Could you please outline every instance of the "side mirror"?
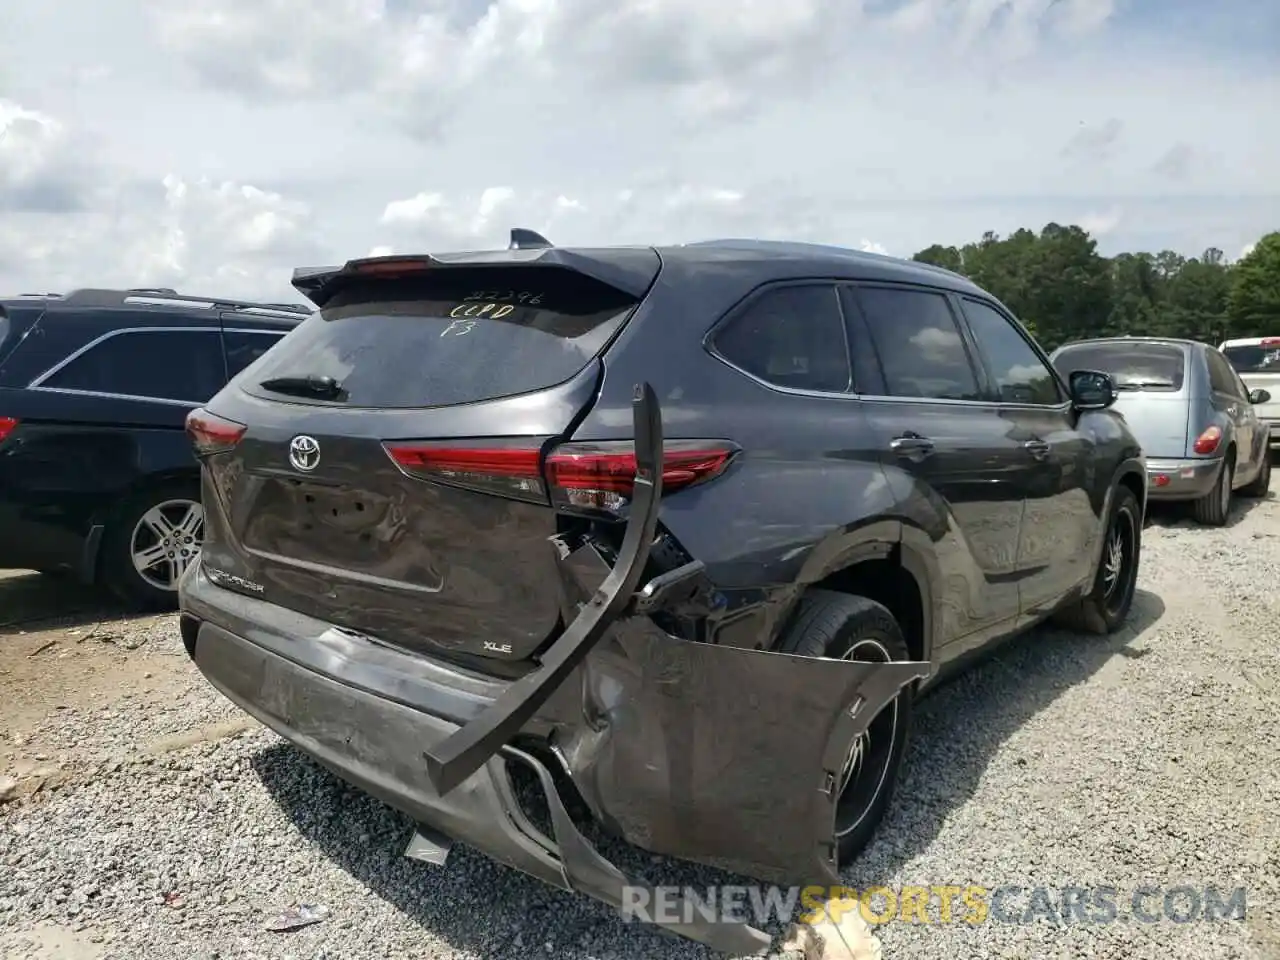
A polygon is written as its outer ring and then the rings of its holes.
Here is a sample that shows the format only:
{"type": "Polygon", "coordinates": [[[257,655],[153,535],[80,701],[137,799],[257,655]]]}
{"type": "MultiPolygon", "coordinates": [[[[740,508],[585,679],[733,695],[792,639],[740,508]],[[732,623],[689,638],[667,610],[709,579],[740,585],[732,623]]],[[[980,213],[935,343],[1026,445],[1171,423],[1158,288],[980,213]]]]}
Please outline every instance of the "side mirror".
{"type": "Polygon", "coordinates": [[[1077,410],[1099,410],[1108,408],[1115,402],[1116,396],[1114,384],[1109,375],[1100,371],[1078,370],[1069,375],[1069,384],[1073,404],[1077,410]]]}
{"type": "Polygon", "coordinates": [[[1249,396],[1250,403],[1255,405],[1260,404],[1265,404],[1271,400],[1271,395],[1267,390],[1258,388],[1250,391],[1249,396]]]}

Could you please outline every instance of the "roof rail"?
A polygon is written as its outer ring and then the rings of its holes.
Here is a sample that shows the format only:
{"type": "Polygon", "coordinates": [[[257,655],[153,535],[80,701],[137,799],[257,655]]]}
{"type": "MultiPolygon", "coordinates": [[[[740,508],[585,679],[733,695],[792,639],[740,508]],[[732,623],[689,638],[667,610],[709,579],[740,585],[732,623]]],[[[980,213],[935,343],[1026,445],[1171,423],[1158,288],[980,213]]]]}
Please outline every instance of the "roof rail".
{"type": "Polygon", "coordinates": [[[70,305],[92,307],[147,306],[163,306],[193,309],[254,311],[292,315],[307,315],[313,311],[302,304],[283,304],[236,300],[227,298],[209,298],[180,294],[170,288],[131,288],[122,290],[93,288],[80,288],[62,298],[70,305]]]}

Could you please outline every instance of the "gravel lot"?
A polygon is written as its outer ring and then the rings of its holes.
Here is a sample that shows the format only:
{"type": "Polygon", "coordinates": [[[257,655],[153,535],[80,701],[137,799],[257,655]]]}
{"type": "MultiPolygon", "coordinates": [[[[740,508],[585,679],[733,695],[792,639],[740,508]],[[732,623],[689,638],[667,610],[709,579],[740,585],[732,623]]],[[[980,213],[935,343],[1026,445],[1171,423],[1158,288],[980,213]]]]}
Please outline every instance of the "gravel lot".
{"type": "MultiPolygon", "coordinates": [[[[69,586],[24,573],[0,578],[0,713],[0,790],[40,792],[0,805],[0,956],[19,958],[452,958],[550,956],[577,958],[707,957],[703,948],[625,923],[586,898],[563,895],[460,847],[445,872],[400,858],[410,827],[402,817],[344,786],[239,713],[204,685],[183,657],[172,617],[113,621],[110,606],[69,586]],[[330,910],[323,922],[288,934],[263,929],[280,910],[298,903],[319,903],[330,910]],[[36,621],[56,609],[61,622],[36,621]]],[[[1083,924],[889,924],[878,929],[886,958],[1280,958],[1280,734],[1276,719],[1280,688],[1280,501],[1238,506],[1231,527],[1213,532],[1163,514],[1146,530],[1140,592],[1131,627],[1116,637],[1089,640],[1050,629],[1032,633],[922,703],[908,766],[892,815],[875,846],[847,872],[850,885],[1115,886],[1124,898],[1138,885],[1248,888],[1246,921],[1083,924]]],[[[623,865],[654,880],[734,881],[633,853],[623,865]]]]}

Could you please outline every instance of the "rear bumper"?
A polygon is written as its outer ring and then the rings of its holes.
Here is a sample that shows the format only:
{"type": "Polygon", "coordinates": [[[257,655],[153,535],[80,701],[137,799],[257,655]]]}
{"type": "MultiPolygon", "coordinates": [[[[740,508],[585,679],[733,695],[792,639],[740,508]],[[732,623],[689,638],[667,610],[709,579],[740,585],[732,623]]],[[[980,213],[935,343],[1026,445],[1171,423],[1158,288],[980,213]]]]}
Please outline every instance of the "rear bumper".
{"type": "MultiPolygon", "coordinates": [[[[213,584],[199,562],[182,581],[183,639],[194,662],[210,683],[248,713],[346,780],[402,811],[437,835],[473,846],[495,859],[562,889],[579,891],[618,908],[640,889],[596,851],[569,818],[547,766],[515,745],[527,737],[549,745],[597,820],[611,832],[649,851],[708,864],[769,882],[838,884],[838,862],[831,838],[836,795],[832,789],[850,743],[903,686],[928,675],[928,663],[868,663],[814,659],[681,640],[662,633],[643,615],[622,618],[519,731],[452,789],[438,790],[427,761],[433,750],[500,703],[513,683],[462,671],[213,584]],[[518,761],[533,769],[545,795],[555,836],[539,833],[515,799],[508,766],[518,761]]],[[[770,937],[740,922],[700,918],[697,909],[674,914],[696,922],[662,925],[732,955],[766,952],[770,937]]]]}
{"type": "Polygon", "coordinates": [[[1146,464],[1149,500],[1194,500],[1206,495],[1212,491],[1222,466],[1222,458],[1209,459],[1148,459],[1146,464]]]}
{"type": "MultiPolygon", "coordinates": [[[[411,817],[420,827],[415,842],[425,844],[442,864],[452,841],[464,842],[498,861],[560,889],[580,892],[621,909],[640,887],[600,855],[570,819],[547,766],[527,752],[508,746],[443,796],[435,789],[422,758],[424,749],[440,743],[460,729],[460,724],[423,707],[460,716],[477,714],[490,702],[480,678],[453,672],[453,685],[441,682],[450,671],[411,657],[437,675],[428,677],[420,670],[404,676],[403,703],[336,679],[283,653],[279,647],[320,647],[318,659],[341,672],[343,664],[363,682],[376,681],[378,651],[365,649],[362,666],[338,653],[335,636],[285,636],[257,629],[252,640],[194,616],[196,610],[210,611],[198,598],[219,590],[197,569],[183,586],[190,604],[184,618],[184,640],[192,659],[206,679],[228,699],[340,777],[411,817]],[[542,787],[555,837],[538,830],[518,801],[509,771],[514,762],[530,767],[542,787]]],[[[734,955],[766,953],[772,938],[745,924],[698,919],[696,911],[677,914],[694,918],[690,923],[663,924],[678,933],[734,955]]],[[[541,719],[531,726],[545,731],[548,725],[541,719]]],[[[488,693],[496,693],[504,684],[494,683],[488,693]]]]}

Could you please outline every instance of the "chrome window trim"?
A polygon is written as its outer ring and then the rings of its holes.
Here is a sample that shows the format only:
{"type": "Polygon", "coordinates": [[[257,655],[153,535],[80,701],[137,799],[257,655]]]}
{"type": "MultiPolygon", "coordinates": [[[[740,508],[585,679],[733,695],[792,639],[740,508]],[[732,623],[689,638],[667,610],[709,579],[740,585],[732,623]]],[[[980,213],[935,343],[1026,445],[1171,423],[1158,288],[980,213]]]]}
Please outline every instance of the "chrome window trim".
{"type": "Polygon", "coordinates": [[[714,359],[751,381],[772,391],[785,395],[824,399],[857,399],[858,395],[852,390],[854,374],[852,351],[846,318],[839,294],[838,279],[820,278],[801,278],[773,281],[760,285],[742,298],[714,322],[702,338],[703,349],[714,359]],[[762,297],[776,290],[825,285],[835,299],[841,326],[846,362],[849,373],[849,387],[841,391],[827,391],[787,387],[770,382],[742,368],[720,351],[714,342],[716,334],[729,327],[762,297]]]}
{"type": "Polygon", "coordinates": [[[124,327],[108,332],[93,339],[35,378],[27,385],[27,389],[67,395],[142,402],[149,402],[189,408],[199,406],[203,401],[62,387],[44,386],[45,382],[72,362],[113,337],[134,333],[160,332],[165,333],[183,333],[194,332],[220,335],[224,333],[253,334],[281,338],[289,331],[282,331],[235,327],[227,328],[204,326],[195,327],[157,326],[124,327]]]}
{"type": "Polygon", "coordinates": [[[164,404],[189,408],[198,407],[204,401],[182,400],[168,398],[117,393],[69,388],[36,386],[27,388],[37,391],[68,395],[164,404]]]}
{"type": "Polygon", "coordinates": [[[74,361],[102,343],[115,337],[132,333],[151,332],[173,333],[192,332],[218,334],[222,332],[221,327],[191,326],[147,326],[143,327],[124,327],[109,331],[91,340],[36,377],[27,384],[27,388],[43,388],[42,384],[74,361]]]}

